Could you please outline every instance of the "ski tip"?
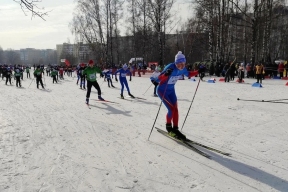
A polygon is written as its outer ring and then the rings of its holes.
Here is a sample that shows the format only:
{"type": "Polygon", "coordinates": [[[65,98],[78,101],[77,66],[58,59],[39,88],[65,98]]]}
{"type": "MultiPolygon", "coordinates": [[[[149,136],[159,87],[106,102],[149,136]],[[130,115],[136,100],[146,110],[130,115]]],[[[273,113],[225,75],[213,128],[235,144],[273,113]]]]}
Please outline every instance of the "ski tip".
{"type": "Polygon", "coordinates": [[[237,100],[240,100],[238,97],[237,100]]]}

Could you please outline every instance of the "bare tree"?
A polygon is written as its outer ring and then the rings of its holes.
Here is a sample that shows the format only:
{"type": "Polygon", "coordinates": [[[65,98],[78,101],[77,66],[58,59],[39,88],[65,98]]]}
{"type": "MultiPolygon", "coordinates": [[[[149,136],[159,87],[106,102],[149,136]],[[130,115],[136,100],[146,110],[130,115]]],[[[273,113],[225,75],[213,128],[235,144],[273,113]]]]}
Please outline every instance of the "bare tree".
{"type": "Polygon", "coordinates": [[[174,0],[148,0],[148,4],[150,11],[148,15],[148,16],[151,20],[153,24],[153,27],[158,37],[158,47],[159,59],[159,63],[160,65],[164,65],[164,60],[165,36],[165,32],[167,25],[168,22],[171,17],[171,13],[170,12],[172,7],[174,3],[174,0]]]}
{"type": "Polygon", "coordinates": [[[45,20],[44,17],[48,15],[48,13],[47,11],[46,13],[44,8],[40,8],[38,4],[42,0],[12,0],[15,2],[19,4],[24,14],[25,14],[26,16],[29,11],[32,15],[31,16],[31,20],[34,17],[39,17],[44,20],[45,20]]]}
{"type": "MultiPolygon", "coordinates": [[[[115,41],[114,42],[110,41],[115,44],[116,56],[117,64],[119,64],[120,60],[120,53],[119,42],[119,38],[117,37],[121,36],[118,34],[120,33],[119,28],[119,21],[123,16],[123,11],[122,7],[124,2],[126,2],[123,0],[112,0],[112,4],[111,15],[112,16],[111,21],[112,21],[111,23],[113,26],[113,35],[112,34],[110,35],[114,37],[115,41]]],[[[113,51],[111,53],[113,56],[113,51]]]]}
{"type": "Polygon", "coordinates": [[[1,46],[0,47],[0,64],[3,64],[5,60],[4,53],[4,52],[1,46]]]}
{"type": "Polygon", "coordinates": [[[16,51],[12,49],[7,49],[9,50],[5,50],[4,53],[6,60],[6,64],[10,65],[19,64],[21,63],[20,56],[20,54],[16,52],[16,51]]]}
{"type": "Polygon", "coordinates": [[[80,37],[80,41],[89,44],[91,49],[95,53],[94,59],[101,61],[107,59],[108,55],[107,50],[107,39],[105,39],[104,21],[103,17],[105,13],[103,13],[103,6],[100,5],[101,2],[98,0],[79,0],[77,5],[74,11],[73,21],[69,24],[72,34],[79,35],[80,37]]]}

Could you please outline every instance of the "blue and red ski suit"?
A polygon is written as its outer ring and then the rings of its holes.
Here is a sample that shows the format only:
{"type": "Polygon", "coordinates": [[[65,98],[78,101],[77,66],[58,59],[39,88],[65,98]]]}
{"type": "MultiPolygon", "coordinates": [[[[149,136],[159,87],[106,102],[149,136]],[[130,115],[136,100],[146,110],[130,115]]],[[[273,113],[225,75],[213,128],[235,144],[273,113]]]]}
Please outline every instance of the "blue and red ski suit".
{"type": "Polygon", "coordinates": [[[182,75],[184,75],[188,77],[190,77],[194,76],[198,74],[198,71],[191,71],[189,72],[186,68],[186,66],[183,70],[179,70],[176,66],[175,63],[169,63],[164,69],[161,73],[158,78],[159,80],[159,84],[157,88],[157,93],[159,97],[162,101],[168,110],[168,112],[166,116],[166,123],[170,125],[173,120],[173,125],[174,127],[178,127],[179,114],[178,115],[177,97],[175,91],[175,87],[174,87],[178,79],[183,79],[182,75]],[[170,76],[166,76],[165,73],[168,69],[172,69],[173,71],[170,76]]]}

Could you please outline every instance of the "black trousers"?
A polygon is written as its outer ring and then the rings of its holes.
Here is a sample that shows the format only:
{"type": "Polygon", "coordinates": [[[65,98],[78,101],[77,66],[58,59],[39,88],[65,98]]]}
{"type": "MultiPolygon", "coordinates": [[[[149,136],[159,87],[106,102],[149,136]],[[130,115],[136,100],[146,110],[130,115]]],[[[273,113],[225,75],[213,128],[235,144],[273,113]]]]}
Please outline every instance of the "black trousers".
{"type": "Polygon", "coordinates": [[[85,82],[86,78],[85,80],[85,75],[81,75],[83,76],[80,76],[80,88],[82,88],[82,84],[84,89],[85,89],[85,82]]]}
{"type": "Polygon", "coordinates": [[[257,82],[258,84],[259,82],[259,80],[261,84],[262,82],[262,74],[256,74],[257,82]]]}
{"type": "Polygon", "coordinates": [[[39,88],[39,82],[44,90],[44,85],[43,84],[41,76],[40,78],[38,77],[36,77],[36,80],[37,88],[39,88]]]}
{"type": "Polygon", "coordinates": [[[229,82],[230,80],[230,74],[226,73],[225,78],[225,82],[229,82]]]}
{"type": "Polygon", "coordinates": [[[6,86],[8,82],[8,80],[11,86],[11,75],[6,75],[6,86]]]}
{"type": "Polygon", "coordinates": [[[158,82],[151,80],[151,81],[154,85],[154,95],[156,95],[156,91],[157,87],[159,84],[158,82]]]}
{"type": "Polygon", "coordinates": [[[21,85],[20,76],[17,76],[16,79],[16,84],[17,88],[19,85],[21,88],[21,85]]]}
{"type": "Polygon", "coordinates": [[[234,70],[233,72],[232,70],[230,73],[230,79],[233,80],[234,80],[235,74],[234,70]]]}
{"type": "Polygon", "coordinates": [[[204,75],[205,77],[205,72],[201,72],[200,75],[200,79],[203,80],[204,75]]]}
{"type": "Polygon", "coordinates": [[[57,81],[56,76],[52,76],[53,80],[53,84],[55,81],[57,84],[57,81]]]}
{"type": "Polygon", "coordinates": [[[96,82],[98,81],[93,82],[89,81],[87,81],[87,91],[86,98],[90,98],[90,95],[92,86],[94,86],[98,92],[98,96],[101,96],[101,90],[98,83],[96,82]]]}
{"type": "Polygon", "coordinates": [[[108,86],[109,87],[110,87],[110,83],[112,87],[114,87],[112,83],[112,81],[110,77],[108,80],[107,78],[108,86]]]}

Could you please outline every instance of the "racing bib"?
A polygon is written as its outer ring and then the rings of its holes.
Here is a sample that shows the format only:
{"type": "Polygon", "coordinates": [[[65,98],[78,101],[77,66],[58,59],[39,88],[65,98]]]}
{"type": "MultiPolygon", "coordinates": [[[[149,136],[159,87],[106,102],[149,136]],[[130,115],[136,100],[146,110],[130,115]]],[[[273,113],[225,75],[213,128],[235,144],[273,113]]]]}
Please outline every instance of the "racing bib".
{"type": "Polygon", "coordinates": [[[182,78],[182,76],[171,76],[168,82],[168,84],[175,84],[176,83],[178,79],[182,78]]]}
{"type": "Polygon", "coordinates": [[[121,77],[126,77],[126,73],[121,73],[121,77]]]}
{"type": "Polygon", "coordinates": [[[89,77],[89,79],[93,80],[96,79],[96,74],[94,73],[95,74],[90,74],[89,77]]]}

